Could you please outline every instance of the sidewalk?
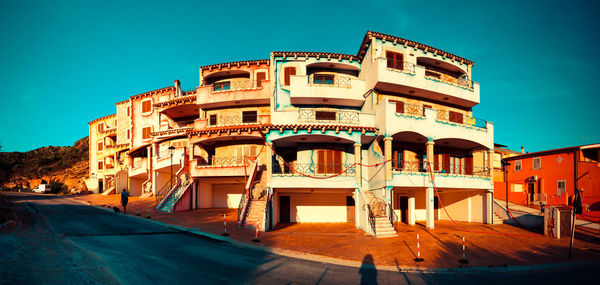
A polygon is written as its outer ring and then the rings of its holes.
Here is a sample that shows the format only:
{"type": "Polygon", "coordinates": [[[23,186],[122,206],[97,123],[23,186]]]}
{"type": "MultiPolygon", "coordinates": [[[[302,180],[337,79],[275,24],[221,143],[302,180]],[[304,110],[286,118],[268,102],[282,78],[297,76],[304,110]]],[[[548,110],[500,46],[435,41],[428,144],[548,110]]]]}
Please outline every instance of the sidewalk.
{"type": "MultiPolygon", "coordinates": [[[[399,225],[398,237],[378,239],[366,235],[351,224],[343,223],[308,223],[279,225],[272,231],[259,233],[260,243],[251,243],[255,230],[236,228],[237,209],[206,209],[176,213],[167,213],[157,212],[153,207],[156,203],[153,197],[142,199],[131,196],[127,214],[136,215],[136,205],[140,205],[142,218],[147,215],[147,206],[153,220],[193,229],[212,234],[219,235],[224,232],[223,215],[227,215],[228,232],[231,239],[243,243],[268,247],[275,251],[294,251],[300,255],[304,253],[360,262],[369,254],[373,257],[373,264],[397,267],[446,268],[459,267],[462,251],[462,236],[466,238],[466,258],[469,262],[467,267],[488,267],[543,264],[568,262],[569,239],[556,240],[509,225],[486,225],[475,223],[459,223],[460,227],[470,231],[490,233],[486,234],[461,231],[449,221],[435,221],[436,229],[428,230],[421,223],[416,226],[399,225]],[[417,253],[416,235],[420,234],[420,246],[421,256],[426,261],[418,263],[413,260],[417,253]]],[[[600,233],[578,229],[574,246],[573,261],[600,261],[600,233]]],[[[107,203],[116,207],[119,202],[119,195],[87,195],[72,198],[95,205],[107,203]]]]}
{"type": "MultiPolygon", "coordinates": [[[[509,203],[509,207],[511,212],[516,211],[524,212],[531,215],[541,216],[541,211],[538,209],[524,206],[510,202],[509,203]]],[[[577,227],[585,227],[591,230],[595,230],[596,232],[600,233],[600,223],[590,222],[592,221],[582,220],[577,218],[575,223],[577,227]]],[[[498,203],[504,207],[505,207],[507,201],[498,199],[493,199],[498,203]]]]}

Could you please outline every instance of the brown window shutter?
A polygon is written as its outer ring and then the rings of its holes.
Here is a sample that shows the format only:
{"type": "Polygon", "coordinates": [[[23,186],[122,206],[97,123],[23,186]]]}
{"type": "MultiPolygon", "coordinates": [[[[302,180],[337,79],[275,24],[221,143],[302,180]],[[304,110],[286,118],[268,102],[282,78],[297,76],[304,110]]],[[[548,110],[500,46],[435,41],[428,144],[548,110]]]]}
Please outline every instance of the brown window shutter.
{"type": "Polygon", "coordinates": [[[334,155],[332,150],[326,150],[326,159],[325,157],[326,165],[326,172],[328,173],[332,173],[333,171],[333,163],[334,159],[333,157],[334,155]]]}
{"type": "Polygon", "coordinates": [[[452,122],[458,123],[462,124],[463,122],[463,114],[458,112],[453,111],[449,111],[449,121],[452,122]]]}
{"type": "Polygon", "coordinates": [[[434,155],[434,169],[435,171],[439,171],[440,170],[439,155],[434,155]]]}
{"type": "Polygon", "coordinates": [[[336,173],[340,173],[342,170],[342,152],[340,151],[333,151],[334,159],[334,167],[333,172],[336,173]]]}
{"type": "Polygon", "coordinates": [[[404,102],[398,101],[396,103],[396,113],[404,113],[404,102]]]}
{"type": "Polygon", "coordinates": [[[465,158],[465,174],[468,175],[473,175],[473,158],[472,156],[468,156],[466,157],[465,158]]]}
{"type": "Polygon", "coordinates": [[[443,161],[442,163],[443,171],[444,169],[446,173],[449,173],[450,171],[450,155],[448,154],[443,154],[442,157],[443,161]]]}
{"type": "Polygon", "coordinates": [[[266,73],[264,72],[258,72],[257,74],[256,81],[256,85],[257,87],[261,87],[261,82],[265,80],[266,78],[266,73]]]}
{"type": "Polygon", "coordinates": [[[390,68],[394,68],[394,54],[393,52],[387,51],[386,53],[387,63],[387,67],[390,68]]]}
{"type": "Polygon", "coordinates": [[[325,151],[323,150],[317,150],[317,173],[325,173],[325,151]]]}

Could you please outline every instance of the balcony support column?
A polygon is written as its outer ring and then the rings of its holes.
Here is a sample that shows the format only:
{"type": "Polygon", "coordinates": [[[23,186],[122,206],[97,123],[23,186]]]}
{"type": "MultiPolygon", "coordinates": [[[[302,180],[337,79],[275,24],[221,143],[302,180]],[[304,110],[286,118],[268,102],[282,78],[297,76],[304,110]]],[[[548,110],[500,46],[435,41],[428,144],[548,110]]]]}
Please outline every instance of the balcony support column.
{"type": "Polygon", "coordinates": [[[410,192],[409,190],[408,205],[408,217],[407,221],[409,225],[415,225],[415,193],[412,189],[410,192]]]}
{"type": "Polygon", "coordinates": [[[428,140],[426,143],[426,160],[428,165],[426,168],[427,171],[435,169],[434,168],[434,141],[432,140],[428,140]]]}
{"type": "Polygon", "coordinates": [[[272,156],[273,158],[273,153],[272,148],[273,146],[271,142],[265,142],[266,146],[265,147],[266,163],[267,173],[266,172],[267,178],[267,186],[270,187],[271,183],[273,167],[273,161],[272,156]]]}
{"type": "Polygon", "coordinates": [[[392,179],[392,160],[391,162],[392,156],[392,137],[384,137],[384,157],[386,162],[385,165],[385,180],[387,181],[391,181],[392,179]]]}
{"type": "Polygon", "coordinates": [[[362,181],[362,166],[360,165],[361,161],[361,144],[359,143],[355,143],[354,146],[355,169],[356,182],[358,187],[361,187],[362,181]]]}
{"type": "Polygon", "coordinates": [[[493,180],[494,182],[493,178],[493,154],[494,154],[493,150],[488,150],[487,153],[486,167],[487,167],[489,172],[489,176],[492,182],[493,180]]]}
{"type": "Polygon", "coordinates": [[[426,190],[426,226],[429,230],[434,228],[434,191],[433,187],[427,187],[426,190]]]}

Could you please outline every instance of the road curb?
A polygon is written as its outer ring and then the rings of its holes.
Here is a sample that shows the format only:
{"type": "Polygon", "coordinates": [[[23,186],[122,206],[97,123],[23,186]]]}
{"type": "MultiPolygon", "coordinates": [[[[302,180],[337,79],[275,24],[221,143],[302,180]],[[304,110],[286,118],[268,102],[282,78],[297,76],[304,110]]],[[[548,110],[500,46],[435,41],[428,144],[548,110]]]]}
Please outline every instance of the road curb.
{"type": "MultiPolygon", "coordinates": [[[[141,217],[130,215],[122,215],[124,216],[138,219],[169,228],[178,231],[221,242],[225,242],[230,244],[239,248],[256,250],[264,252],[298,259],[351,267],[360,268],[365,266],[362,262],[337,258],[314,254],[307,253],[284,249],[274,248],[250,244],[234,240],[230,238],[201,231],[200,229],[184,227],[141,217]]],[[[588,261],[576,261],[572,262],[524,265],[485,267],[487,266],[471,267],[438,268],[426,267],[393,266],[381,265],[372,265],[373,269],[398,272],[433,273],[456,273],[511,272],[536,271],[555,269],[563,269],[581,266],[592,265],[596,265],[600,266],[600,262],[588,261]]],[[[95,207],[113,213],[112,207],[108,208],[89,204],[80,200],[69,198],[68,199],[79,202],[85,205],[95,207]]]]}

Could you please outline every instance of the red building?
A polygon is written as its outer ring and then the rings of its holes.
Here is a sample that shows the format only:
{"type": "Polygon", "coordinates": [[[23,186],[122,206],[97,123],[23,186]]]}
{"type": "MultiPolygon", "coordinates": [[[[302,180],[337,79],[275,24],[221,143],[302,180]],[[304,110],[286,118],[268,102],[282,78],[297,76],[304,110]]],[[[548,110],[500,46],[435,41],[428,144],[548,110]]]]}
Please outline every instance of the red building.
{"type": "Polygon", "coordinates": [[[502,179],[495,179],[494,196],[499,199],[506,200],[506,192],[508,188],[508,198],[510,202],[521,204],[538,205],[542,202],[547,205],[562,204],[571,204],[576,188],[581,189],[584,216],[589,217],[600,218],[600,144],[593,144],[538,152],[519,155],[503,159],[505,165],[502,179]]]}

